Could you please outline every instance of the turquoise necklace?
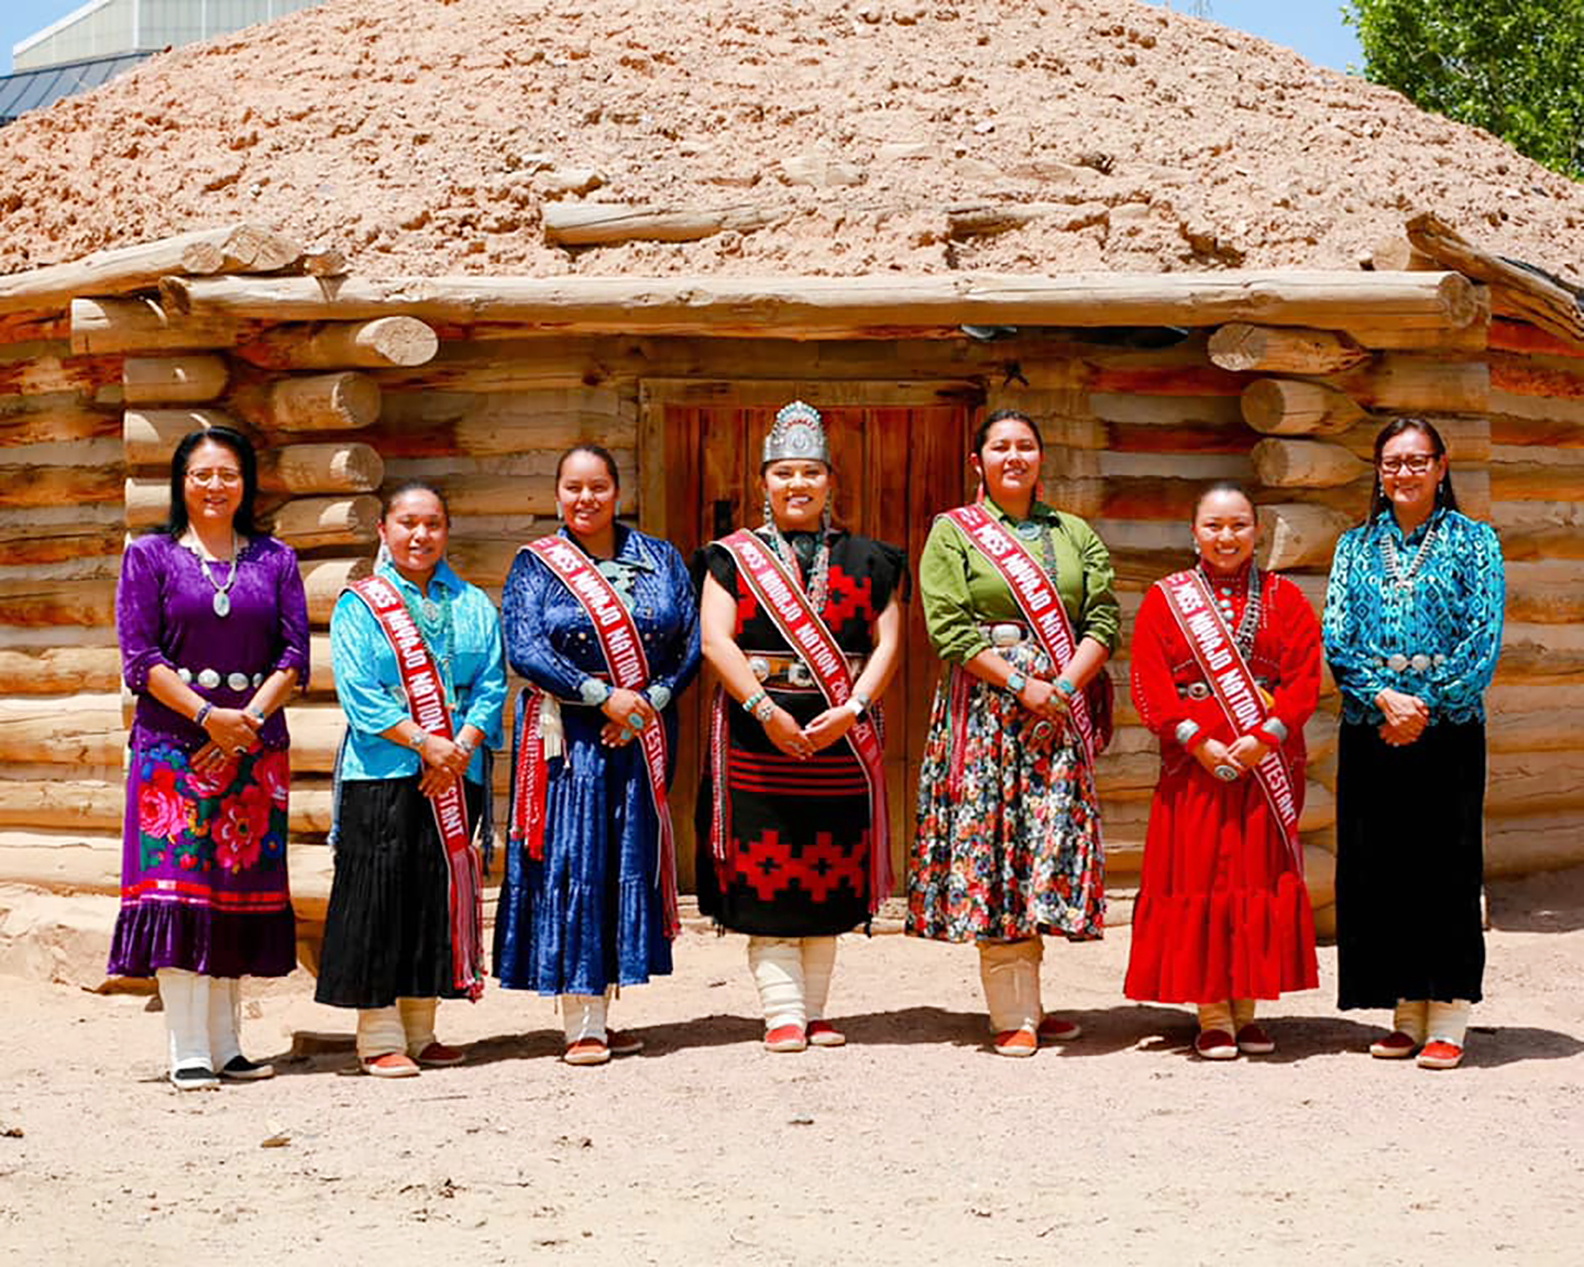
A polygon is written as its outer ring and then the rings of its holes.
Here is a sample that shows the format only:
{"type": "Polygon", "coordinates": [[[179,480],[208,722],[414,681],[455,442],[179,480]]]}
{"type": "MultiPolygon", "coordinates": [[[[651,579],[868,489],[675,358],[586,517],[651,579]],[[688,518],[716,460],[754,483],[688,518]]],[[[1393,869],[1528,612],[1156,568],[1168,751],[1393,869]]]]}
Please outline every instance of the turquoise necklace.
{"type": "Polygon", "coordinates": [[[437,661],[448,708],[456,709],[456,697],[453,665],[454,651],[454,628],[451,596],[443,587],[438,590],[439,597],[415,596],[404,587],[401,590],[405,604],[432,655],[437,661]]]}

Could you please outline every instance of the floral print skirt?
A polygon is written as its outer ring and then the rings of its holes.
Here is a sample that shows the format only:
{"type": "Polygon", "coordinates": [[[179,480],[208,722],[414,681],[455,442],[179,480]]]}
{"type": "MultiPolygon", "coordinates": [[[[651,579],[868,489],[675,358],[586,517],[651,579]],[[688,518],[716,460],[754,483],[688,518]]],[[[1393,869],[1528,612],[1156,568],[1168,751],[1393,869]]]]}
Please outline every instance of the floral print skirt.
{"type": "MultiPolygon", "coordinates": [[[[954,942],[1024,939],[1047,933],[1084,941],[1104,935],[1103,856],[1097,794],[1078,739],[1066,723],[1043,726],[1009,695],[952,666],[943,676],[935,697],[919,782],[917,831],[911,849],[907,930],[912,935],[954,942]]],[[[1002,653],[1024,673],[1047,675],[1050,663],[1038,645],[1025,641],[1002,653]]]]}
{"type": "Polygon", "coordinates": [[[131,751],[123,845],[122,907],[114,934],[108,971],[115,975],[148,976],[160,968],[178,968],[218,977],[286,975],[295,966],[295,925],[287,881],[289,757],[285,750],[258,749],[210,774],[192,769],[188,753],[172,744],[159,744],[131,751]]]}

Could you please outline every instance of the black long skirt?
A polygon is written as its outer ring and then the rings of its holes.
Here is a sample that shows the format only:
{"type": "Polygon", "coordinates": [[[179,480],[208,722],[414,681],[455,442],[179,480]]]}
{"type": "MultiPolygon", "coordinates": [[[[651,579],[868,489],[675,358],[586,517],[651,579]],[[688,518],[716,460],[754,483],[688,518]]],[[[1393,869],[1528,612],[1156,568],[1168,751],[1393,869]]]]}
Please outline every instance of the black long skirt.
{"type": "MultiPolygon", "coordinates": [[[[341,788],[334,873],[315,997],[319,1003],[350,1008],[387,1008],[399,998],[466,997],[454,986],[449,909],[449,870],[433,813],[416,775],[401,779],[346,781],[341,788]]],[[[483,788],[469,781],[464,784],[469,822],[477,827],[483,788]]]]}
{"type": "Polygon", "coordinates": [[[1480,1001],[1485,957],[1480,901],[1483,872],[1483,811],[1486,771],[1485,733],[1483,723],[1439,724],[1428,727],[1417,741],[1404,747],[1390,747],[1371,725],[1346,724],[1341,727],[1337,790],[1338,853],[1336,882],[1339,1008],[1390,1008],[1400,1000],[1480,1001]]]}

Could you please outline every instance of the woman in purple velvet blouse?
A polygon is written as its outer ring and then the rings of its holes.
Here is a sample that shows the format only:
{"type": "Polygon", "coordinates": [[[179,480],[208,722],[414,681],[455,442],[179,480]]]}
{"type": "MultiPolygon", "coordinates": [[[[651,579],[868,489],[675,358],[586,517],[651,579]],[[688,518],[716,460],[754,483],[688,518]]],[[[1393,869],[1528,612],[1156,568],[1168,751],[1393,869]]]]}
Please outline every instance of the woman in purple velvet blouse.
{"type": "Polygon", "coordinates": [[[110,974],[158,978],[169,1038],[170,1081],[181,1090],[272,1076],[273,1068],[247,1060],[239,1048],[239,976],[285,976],[295,965],[295,931],[286,867],[289,738],[280,709],[294,688],[307,684],[309,636],[305,595],[294,552],[261,529],[255,521],[256,458],[249,440],[229,428],[218,427],[185,436],[171,459],[169,523],[131,543],[124,554],[116,604],[124,679],[138,699],[131,735],[124,834],[122,903],[109,960],[110,974]]]}

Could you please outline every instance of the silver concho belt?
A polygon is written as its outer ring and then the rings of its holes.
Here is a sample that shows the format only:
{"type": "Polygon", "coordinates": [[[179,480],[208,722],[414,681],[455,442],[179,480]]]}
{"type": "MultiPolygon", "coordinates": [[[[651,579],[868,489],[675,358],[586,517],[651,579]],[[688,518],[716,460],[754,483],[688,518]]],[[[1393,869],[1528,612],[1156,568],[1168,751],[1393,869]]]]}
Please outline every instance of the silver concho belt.
{"type": "Polygon", "coordinates": [[[216,689],[223,684],[232,690],[238,692],[252,688],[257,689],[264,681],[264,674],[257,673],[250,675],[237,671],[222,675],[219,671],[207,667],[196,672],[184,667],[177,670],[178,677],[186,684],[196,683],[206,689],[216,689]]]}
{"type": "Polygon", "coordinates": [[[1447,657],[1443,654],[1430,654],[1421,652],[1412,654],[1396,653],[1382,657],[1377,657],[1375,661],[1377,667],[1384,667],[1395,672],[1402,672],[1411,668],[1417,672],[1423,672],[1434,666],[1438,667],[1446,663],[1447,657]]]}

